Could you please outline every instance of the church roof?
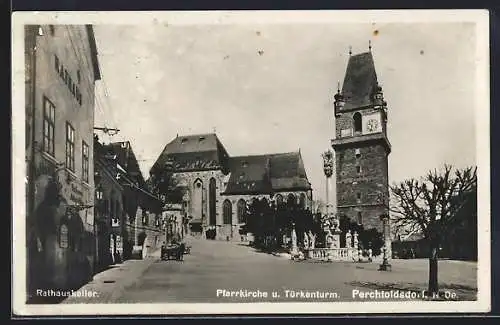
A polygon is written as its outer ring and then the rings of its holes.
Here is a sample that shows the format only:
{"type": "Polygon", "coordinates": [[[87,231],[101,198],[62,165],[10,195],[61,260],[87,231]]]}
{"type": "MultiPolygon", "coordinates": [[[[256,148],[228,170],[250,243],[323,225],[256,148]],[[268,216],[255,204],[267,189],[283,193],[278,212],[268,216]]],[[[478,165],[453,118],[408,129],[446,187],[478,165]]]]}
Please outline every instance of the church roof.
{"type": "Polygon", "coordinates": [[[275,154],[271,156],[270,163],[270,175],[272,186],[274,191],[297,189],[310,189],[311,186],[308,180],[300,152],[293,152],[291,153],[275,154]]]}
{"type": "Polygon", "coordinates": [[[371,97],[377,86],[377,77],[375,69],[373,57],[371,52],[367,52],[351,56],[348,63],[342,89],[342,93],[344,97],[345,101],[344,109],[348,110],[349,109],[371,105],[371,97]]]}
{"type": "Polygon", "coordinates": [[[269,172],[269,155],[254,155],[252,156],[245,156],[231,157],[229,163],[229,169],[231,173],[225,192],[227,194],[243,194],[266,193],[270,193],[272,189],[269,172]]]}
{"type": "Polygon", "coordinates": [[[163,168],[168,161],[172,161],[174,172],[219,169],[225,169],[229,155],[215,134],[199,134],[193,135],[178,136],[166,145],[159,157],[151,169],[151,173],[163,168]]]}
{"type": "Polygon", "coordinates": [[[267,193],[289,190],[310,190],[311,186],[308,180],[302,160],[300,152],[291,152],[287,153],[232,157],[229,164],[231,175],[224,194],[244,194],[267,193]]]}
{"type": "Polygon", "coordinates": [[[165,167],[167,162],[171,162],[174,172],[202,171],[207,170],[222,170],[225,174],[230,173],[227,186],[224,192],[226,194],[250,194],[267,193],[290,190],[311,190],[311,185],[308,181],[300,151],[294,152],[270,154],[241,156],[230,157],[224,147],[215,134],[199,134],[195,135],[178,136],[166,145],[159,157],[149,172],[153,174],[165,167]]]}

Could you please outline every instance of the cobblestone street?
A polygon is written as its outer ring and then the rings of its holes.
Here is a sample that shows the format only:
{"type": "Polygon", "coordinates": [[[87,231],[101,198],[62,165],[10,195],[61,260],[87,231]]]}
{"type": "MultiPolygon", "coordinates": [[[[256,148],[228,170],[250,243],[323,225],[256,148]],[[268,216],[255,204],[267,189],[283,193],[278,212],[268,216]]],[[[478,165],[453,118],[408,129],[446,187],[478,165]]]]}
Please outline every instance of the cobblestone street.
{"type": "MultiPolygon", "coordinates": [[[[285,256],[279,256],[258,252],[251,248],[241,244],[217,241],[202,241],[193,239],[191,254],[185,256],[184,261],[162,261],[157,257],[142,260],[130,261],[97,275],[92,282],[79,290],[97,291],[98,297],[69,298],[64,303],[86,302],[91,303],[148,303],[179,302],[246,302],[269,301],[353,301],[374,300],[361,294],[376,291],[401,290],[405,292],[411,291],[419,295],[417,299],[421,299],[422,290],[426,290],[428,271],[428,260],[392,260],[392,272],[378,272],[379,262],[365,263],[350,263],[346,262],[328,263],[296,262],[290,260],[285,256]],[[361,293],[353,296],[357,289],[361,293]],[[279,295],[273,297],[272,291],[279,295]],[[251,292],[258,296],[253,298],[251,292]]],[[[476,263],[446,260],[441,260],[439,264],[439,277],[441,290],[449,292],[451,300],[473,300],[476,296],[476,263]]],[[[397,298],[380,298],[376,300],[401,300],[397,298]]]]}

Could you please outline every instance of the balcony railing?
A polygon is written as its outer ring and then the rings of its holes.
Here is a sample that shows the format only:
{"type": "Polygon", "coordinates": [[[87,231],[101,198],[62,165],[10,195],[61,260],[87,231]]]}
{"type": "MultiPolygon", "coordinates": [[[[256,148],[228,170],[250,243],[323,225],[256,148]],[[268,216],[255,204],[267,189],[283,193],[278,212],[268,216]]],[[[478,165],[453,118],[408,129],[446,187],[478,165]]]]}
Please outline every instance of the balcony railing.
{"type": "Polygon", "coordinates": [[[354,248],[316,248],[312,249],[306,249],[306,257],[307,259],[323,261],[358,261],[358,250],[354,248]]]}

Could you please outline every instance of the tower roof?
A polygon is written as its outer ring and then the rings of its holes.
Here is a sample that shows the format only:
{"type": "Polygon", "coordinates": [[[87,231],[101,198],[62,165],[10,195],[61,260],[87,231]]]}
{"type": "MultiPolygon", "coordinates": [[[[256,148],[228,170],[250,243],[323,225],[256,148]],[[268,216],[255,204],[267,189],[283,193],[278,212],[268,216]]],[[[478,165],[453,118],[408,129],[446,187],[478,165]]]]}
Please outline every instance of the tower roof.
{"type": "Polygon", "coordinates": [[[348,63],[342,89],[342,92],[345,99],[345,104],[344,109],[350,109],[371,105],[371,96],[378,85],[376,72],[375,69],[373,57],[371,52],[367,52],[351,56],[348,63]]]}

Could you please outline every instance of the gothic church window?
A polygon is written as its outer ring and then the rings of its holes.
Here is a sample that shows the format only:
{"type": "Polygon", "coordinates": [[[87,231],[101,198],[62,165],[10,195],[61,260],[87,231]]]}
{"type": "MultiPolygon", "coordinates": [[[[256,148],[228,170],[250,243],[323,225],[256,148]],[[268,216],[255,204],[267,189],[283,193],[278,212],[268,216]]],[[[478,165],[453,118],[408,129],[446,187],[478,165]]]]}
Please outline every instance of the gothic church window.
{"type": "Polygon", "coordinates": [[[209,221],[210,225],[215,225],[216,223],[216,182],[215,178],[211,178],[209,182],[209,221]]]}
{"type": "Polygon", "coordinates": [[[223,204],[223,223],[227,225],[228,224],[232,224],[232,205],[230,201],[226,199],[223,204]]]}
{"type": "Polygon", "coordinates": [[[246,204],[245,200],[241,199],[240,199],[237,204],[237,211],[238,223],[245,223],[246,221],[246,204]]]}
{"type": "Polygon", "coordinates": [[[304,209],[306,206],[306,197],[304,193],[301,193],[300,196],[300,207],[304,209]]]}
{"type": "Polygon", "coordinates": [[[282,205],[283,203],[283,196],[281,194],[277,194],[279,195],[276,195],[276,201],[278,206],[282,205]]]}
{"type": "Polygon", "coordinates": [[[354,123],[354,132],[361,132],[362,130],[362,118],[360,113],[358,112],[356,112],[353,117],[354,123]]]}

